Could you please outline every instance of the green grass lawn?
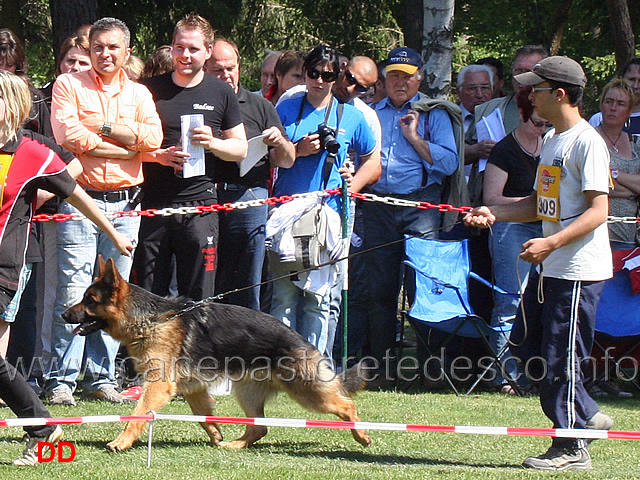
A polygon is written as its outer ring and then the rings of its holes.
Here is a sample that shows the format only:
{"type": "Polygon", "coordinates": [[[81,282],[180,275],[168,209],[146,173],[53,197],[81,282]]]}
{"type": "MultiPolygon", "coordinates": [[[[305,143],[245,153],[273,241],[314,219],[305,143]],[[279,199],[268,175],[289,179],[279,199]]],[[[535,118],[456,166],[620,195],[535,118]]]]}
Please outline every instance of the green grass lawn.
{"type": "MultiPolygon", "coordinates": [[[[155,425],[151,468],[147,468],[146,432],[130,451],[116,454],[106,451],[105,444],[116,437],[122,428],[123,424],[89,424],[65,426],[66,440],[75,444],[76,456],[74,462],[17,468],[9,465],[23,450],[22,430],[14,427],[0,429],[0,479],[40,480],[95,479],[106,480],[185,479],[259,479],[264,480],[287,479],[410,479],[441,478],[462,479],[547,478],[560,475],[564,478],[635,479],[640,478],[640,445],[637,441],[619,440],[599,440],[590,447],[594,468],[592,472],[560,473],[534,472],[520,468],[521,460],[530,455],[543,453],[549,445],[549,438],[477,435],[442,433],[413,433],[372,431],[373,446],[365,449],[355,442],[348,431],[273,427],[265,438],[249,450],[232,451],[210,447],[203,429],[196,423],[158,421],[155,425]]],[[[408,423],[438,425],[481,425],[523,427],[550,427],[549,421],[542,414],[537,397],[517,398],[485,393],[467,397],[457,397],[451,393],[426,393],[362,392],[356,400],[362,421],[408,423]]],[[[604,399],[599,403],[616,421],[615,430],[640,430],[640,398],[622,400],[604,399]]],[[[80,401],[77,407],[51,407],[53,416],[78,416],[104,414],[130,414],[133,406],[116,406],[98,402],[80,401]]],[[[267,408],[267,416],[331,420],[329,416],[309,413],[282,394],[267,408]]],[[[222,416],[242,416],[232,397],[218,397],[215,414],[222,416]]],[[[176,399],[161,412],[179,414],[191,413],[184,400],[176,399]]],[[[226,440],[240,436],[244,426],[221,425],[226,440]]],[[[11,411],[2,409],[0,416],[9,416],[11,411]]]]}

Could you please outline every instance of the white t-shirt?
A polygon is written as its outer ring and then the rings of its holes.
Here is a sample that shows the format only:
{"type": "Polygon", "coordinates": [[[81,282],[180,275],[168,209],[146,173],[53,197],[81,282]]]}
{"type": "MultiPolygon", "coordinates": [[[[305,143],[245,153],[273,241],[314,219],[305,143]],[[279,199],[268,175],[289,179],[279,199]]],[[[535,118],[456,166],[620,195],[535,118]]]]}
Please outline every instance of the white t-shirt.
{"type": "MultiPolygon", "coordinates": [[[[543,221],[543,236],[547,237],[567,227],[587,209],[588,205],[583,191],[609,192],[609,152],[603,139],[585,119],[569,129],[559,134],[552,130],[544,137],[541,154],[540,164],[562,166],[559,199],[560,222],[543,221]]],[[[543,274],[548,277],[571,280],[598,281],[611,278],[613,269],[606,221],[584,237],[552,252],[543,263],[543,274]]]]}

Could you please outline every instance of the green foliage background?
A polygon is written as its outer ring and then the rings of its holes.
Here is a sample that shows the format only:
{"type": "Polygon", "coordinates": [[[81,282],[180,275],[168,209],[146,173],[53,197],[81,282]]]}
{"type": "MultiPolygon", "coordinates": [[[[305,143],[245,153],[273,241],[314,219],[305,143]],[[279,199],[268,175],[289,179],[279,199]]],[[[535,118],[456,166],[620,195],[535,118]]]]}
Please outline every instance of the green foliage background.
{"type": "MultiPolygon", "coordinates": [[[[403,44],[402,24],[406,14],[403,0],[382,0],[378,2],[367,0],[269,0],[265,1],[229,0],[98,0],[98,16],[114,16],[125,21],[132,30],[134,53],[144,59],[159,45],[170,43],[174,23],[187,12],[196,11],[210,20],[218,34],[238,43],[242,57],[242,81],[250,89],[258,89],[260,61],[267,49],[283,50],[290,49],[306,50],[319,43],[326,43],[336,47],[346,55],[366,54],[380,61],[392,47],[403,44]]],[[[513,53],[518,47],[527,44],[541,44],[548,48],[551,42],[556,14],[561,3],[554,0],[494,0],[490,2],[478,0],[457,0],[455,12],[455,48],[452,69],[453,79],[461,67],[485,56],[495,56],[503,61],[508,73],[513,53]]],[[[614,46],[606,3],[601,0],[574,0],[563,36],[559,54],[571,56],[581,62],[587,71],[589,81],[584,110],[587,115],[597,110],[597,92],[615,73],[614,46]]],[[[40,85],[52,78],[54,70],[48,0],[20,0],[23,33],[30,60],[30,72],[35,84],[40,85]]],[[[633,25],[640,26],[640,2],[633,0],[628,2],[633,25]]],[[[2,26],[2,8],[9,0],[0,0],[0,26],[2,26]]]]}

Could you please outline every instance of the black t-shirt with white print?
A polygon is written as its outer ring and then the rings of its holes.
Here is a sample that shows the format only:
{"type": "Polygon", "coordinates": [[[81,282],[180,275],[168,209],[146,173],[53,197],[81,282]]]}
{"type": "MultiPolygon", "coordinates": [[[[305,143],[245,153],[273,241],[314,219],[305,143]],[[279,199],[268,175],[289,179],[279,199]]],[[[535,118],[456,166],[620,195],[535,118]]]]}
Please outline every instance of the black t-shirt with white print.
{"type": "MultiPolygon", "coordinates": [[[[140,81],[149,89],[152,94],[162,123],[164,138],[161,149],[181,144],[181,115],[192,114],[204,114],[204,124],[212,128],[214,135],[220,136],[220,132],[237,126],[242,123],[237,97],[231,87],[224,82],[210,75],[206,75],[198,85],[188,88],[181,87],[172,82],[172,72],[140,81]]],[[[186,179],[176,176],[173,169],[156,163],[143,163],[145,181],[142,185],[144,196],[141,208],[160,208],[175,203],[200,200],[216,200],[214,177],[215,156],[205,149],[206,175],[186,179]]]]}

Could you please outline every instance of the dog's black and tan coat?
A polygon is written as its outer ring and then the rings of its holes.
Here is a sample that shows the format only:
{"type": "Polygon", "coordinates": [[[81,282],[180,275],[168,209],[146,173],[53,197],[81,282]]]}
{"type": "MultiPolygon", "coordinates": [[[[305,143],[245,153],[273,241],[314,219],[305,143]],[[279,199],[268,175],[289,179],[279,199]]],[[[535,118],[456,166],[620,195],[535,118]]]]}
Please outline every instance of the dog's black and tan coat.
{"type": "MultiPolygon", "coordinates": [[[[346,421],[359,421],[354,403],[350,396],[364,385],[353,368],[343,377],[336,375],[323,355],[297,333],[269,315],[241,307],[212,303],[196,303],[157,296],[127,282],[120,276],[111,259],[105,262],[100,257],[98,277],[85,293],[82,302],[68,309],[62,316],[67,323],[78,324],[73,333],[86,336],[102,328],[126,346],[130,356],[136,359],[136,368],[144,381],[143,392],[132,415],[142,415],[152,410],[157,411],[180,392],[187,400],[194,415],[212,415],[208,389],[211,383],[230,378],[233,382],[232,392],[248,417],[264,417],[264,403],[278,391],[284,391],[303,406],[317,412],[334,414],[346,421]]],[[[250,425],[239,439],[224,443],[217,424],[202,423],[214,445],[235,448],[246,448],[267,434],[267,427],[250,425]]],[[[129,449],[145,427],[145,421],[130,421],[118,438],[106,445],[113,451],[129,449]]],[[[372,442],[364,430],[352,430],[353,438],[366,447],[372,442]]]]}

